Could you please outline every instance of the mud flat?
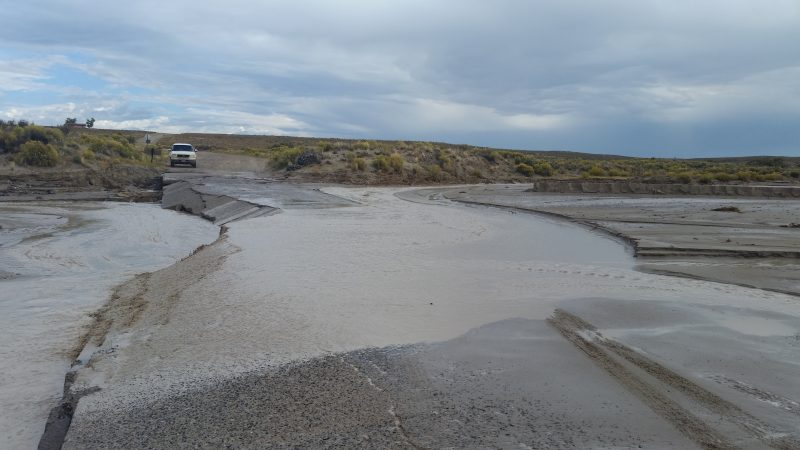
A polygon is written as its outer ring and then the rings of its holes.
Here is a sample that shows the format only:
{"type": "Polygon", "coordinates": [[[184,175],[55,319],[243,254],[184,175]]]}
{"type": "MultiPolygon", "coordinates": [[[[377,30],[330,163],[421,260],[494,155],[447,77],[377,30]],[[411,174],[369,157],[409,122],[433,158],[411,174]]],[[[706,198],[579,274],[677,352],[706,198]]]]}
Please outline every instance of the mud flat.
{"type": "Polygon", "coordinates": [[[428,191],[432,195],[440,195],[456,201],[515,208],[555,216],[591,227],[599,228],[626,241],[636,256],[640,270],[739,284],[800,295],[800,226],[800,201],[792,198],[669,197],[658,196],[545,194],[530,191],[530,186],[519,185],[473,187],[428,191]]]}
{"type": "Polygon", "coordinates": [[[800,307],[794,296],[743,287],[635,271],[635,260],[616,237],[556,218],[550,219],[503,209],[454,203],[439,192],[399,192],[395,189],[328,188],[301,194],[263,182],[235,184],[205,180],[205,192],[281,206],[281,213],[230,222],[223,238],[181,262],[121,286],[98,322],[106,324],[85,367],[78,370],[74,390],[90,393],[81,399],[63,447],[292,447],[539,447],[764,448],[793,448],[800,436],[796,411],[800,388],[796,376],[800,307]]]}

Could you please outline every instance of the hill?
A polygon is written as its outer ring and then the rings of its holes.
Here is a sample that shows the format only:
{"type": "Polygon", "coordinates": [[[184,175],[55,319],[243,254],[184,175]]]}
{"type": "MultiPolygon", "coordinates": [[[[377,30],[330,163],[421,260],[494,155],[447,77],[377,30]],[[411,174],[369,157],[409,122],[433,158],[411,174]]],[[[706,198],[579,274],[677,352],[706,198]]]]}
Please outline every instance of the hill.
{"type": "MultiPolygon", "coordinates": [[[[52,181],[61,173],[89,172],[108,176],[117,172],[144,174],[142,179],[122,178],[115,184],[152,185],[152,173],[167,169],[166,150],[173,142],[189,142],[201,151],[254,157],[251,171],[268,172],[270,176],[296,180],[354,184],[434,184],[530,182],[537,179],[557,179],[634,180],[638,182],[697,184],[765,182],[800,184],[800,158],[778,157],[754,157],[687,159],[640,158],[561,151],[521,151],[436,142],[400,141],[189,133],[181,134],[149,133],[156,142],[145,144],[145,131],[82,129],[37,126],[25,123],[1,122],[0,127],[0,175],[18,177],[27,173],[49,173],[52,181]],[[151,149],[155,155],[151,162],[151,149]]],[[[87,179],[71,175],[70,179],[87,179]]]]}
{"type": "Polygon", "coordinates": [[[640,158],[561,151],[520,151],[435,142],[370,140],[187,133],[161,136],[156,145],[167,147],[174,142],[192,142],[199,150],[248,155],[265,159],[270,169],[289,178],[355,184],[408,184],[506,182],[528,182],[535,178],[633,180],[656,183],[744,183],[753,181],[764,182],[798,183],[800,176],[800,158],[764,157],[709,159],[672,159],[640,158]],[[304,154],[313,154],[318,164],[298,164],[298,158],[304,154]]]}

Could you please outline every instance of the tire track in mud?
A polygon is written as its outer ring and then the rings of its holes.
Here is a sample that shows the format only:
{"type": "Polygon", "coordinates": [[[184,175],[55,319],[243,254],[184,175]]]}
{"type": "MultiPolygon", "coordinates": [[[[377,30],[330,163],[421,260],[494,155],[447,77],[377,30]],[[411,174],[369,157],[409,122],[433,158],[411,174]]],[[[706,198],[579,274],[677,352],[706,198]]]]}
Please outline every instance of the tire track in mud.
{"type": "Polygon", "coordinates": [[[604,337],[593,326],[581,318],[558,308],[547,321],[579,349],[655,412],[667,420],[676,428],[703,448],[708,449],[738,448],[735,444],[700,418],[671,398],[657,386],[646,381],[619,361],[617,357],[648,374],[658,381],[676,390],[706,410],[719,415],[721,419],[736,426],[749,437],[756,439],[768,447],[779,449],[800,449],[800,442],[774,429],[730,402],[705,389],[673,371],[620,343],[604,337]]]}

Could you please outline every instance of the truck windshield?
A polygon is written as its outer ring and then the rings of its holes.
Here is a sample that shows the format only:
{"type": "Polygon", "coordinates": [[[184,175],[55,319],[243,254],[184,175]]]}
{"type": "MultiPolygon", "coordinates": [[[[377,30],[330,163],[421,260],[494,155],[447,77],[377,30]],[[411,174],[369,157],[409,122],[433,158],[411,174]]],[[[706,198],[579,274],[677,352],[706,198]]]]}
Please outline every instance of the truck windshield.
{"type": "Polygon", "coordinates": [[[173,145],[172,150],[173,151],[194,151],[191,145],[173,145]]]}

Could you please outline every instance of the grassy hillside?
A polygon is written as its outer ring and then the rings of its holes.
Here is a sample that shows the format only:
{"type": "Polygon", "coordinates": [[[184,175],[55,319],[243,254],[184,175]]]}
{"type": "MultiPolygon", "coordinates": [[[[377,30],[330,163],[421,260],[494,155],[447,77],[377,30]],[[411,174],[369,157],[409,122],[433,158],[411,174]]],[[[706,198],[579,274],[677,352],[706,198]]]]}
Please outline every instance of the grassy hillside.
{"type": "Polygon", "coordinates": [[[149,148],[144,141],[146,132],[46,127],[0,121],[0,168],[3,172],[32,170],[39,171],[87,170],[105,171],[118,167],[136,166],[163,169],[166,165],[165,149],[175,142],[189,142],[200,150],[253,156],[263,159],[253,170],[271,169],[275,175],[296,179],[359,184],[398,184],[524,182],[538,178],[632,180],[657,183],[734,183],[759,182],[800,183],[800,158],[765,157],[699,159],[673,159],[639,158],[567,152],[516,151],[433,142],[329,139],[290,137],[211,134],[162,134],[152,147],[162,150],[152,163],[149,157],[149,148]]]}
{"type": "Polygon", "coordinates": [[[45,127],[26,123],[6,122],[0,121],[0,161],[5,168],[19,166],[25,168],[47,168],[62,169],[84,167],[104,169],[118,165],[149,165],[149,160],[145,156],[144,144],[140,142],[145,132],[80,129],[72,129],[64,127],[45,127]]]}
{"type": "Polygon", "coordinates": [[[175,142],[188,142],[202,150],[250,155],[266,159],[274,170],[283,172],[289,177],[361,184],[400,183],[404,184],[437,183],[522,182],[535,178],[636,180],[646,182],[708,183],[769,182],[798,183],[800,178],[800,158],[766,157],[679,160],[675,159],[639,158],[566,152],[528,152],[429,142],[327,139],[274,136],[253,136],[187,133],[163,136],[157,144],[164,148],[175,142]],[[297,164],[297,157],[308,152],[315,154],[322,163],[301,166],[297,164]]]}

